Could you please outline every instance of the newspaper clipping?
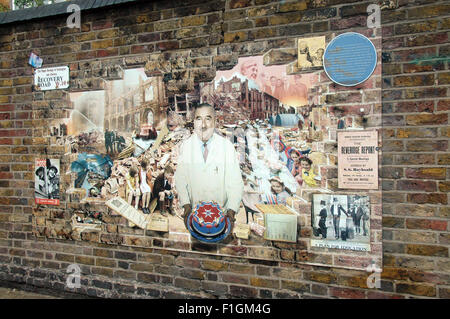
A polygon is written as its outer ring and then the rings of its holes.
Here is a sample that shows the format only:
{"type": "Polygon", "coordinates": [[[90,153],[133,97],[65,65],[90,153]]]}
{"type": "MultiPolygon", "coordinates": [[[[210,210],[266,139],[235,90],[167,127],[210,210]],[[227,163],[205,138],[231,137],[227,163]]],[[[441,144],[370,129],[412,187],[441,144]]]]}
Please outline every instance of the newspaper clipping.
{"type": "Polygon", "coordinates": [[[342,132],[338,132],[338,169],[339,175],[338,182],[339,188],[358,189],[378,189],[378,138],[377,131],[355,131],[351,132],[346,131],[342,132]]]}

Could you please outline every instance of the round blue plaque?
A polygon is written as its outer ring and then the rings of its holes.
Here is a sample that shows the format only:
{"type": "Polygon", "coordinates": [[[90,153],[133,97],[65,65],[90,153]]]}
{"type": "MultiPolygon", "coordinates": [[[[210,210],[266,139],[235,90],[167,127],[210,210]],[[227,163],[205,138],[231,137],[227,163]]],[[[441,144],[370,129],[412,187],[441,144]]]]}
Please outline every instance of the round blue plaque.
{"type": "Polygon", "coordinates": [[[333,39],[328,45],[325,50],[323,58],[323,64],[325,72],[332,81],[340,85],[347,86],[354,86],[367,80],[371,75],[375,69],[377,62],[377,57],[376,50],[372,42],[366,36],[353,32],[349,32],[340,35],[333,39]]]}

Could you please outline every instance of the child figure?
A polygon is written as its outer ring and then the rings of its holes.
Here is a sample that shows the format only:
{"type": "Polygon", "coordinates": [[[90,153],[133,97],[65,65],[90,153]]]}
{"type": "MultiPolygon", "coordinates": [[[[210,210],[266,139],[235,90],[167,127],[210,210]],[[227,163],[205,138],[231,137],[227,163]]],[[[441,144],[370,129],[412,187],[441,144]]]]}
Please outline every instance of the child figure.
{"type": "Polygon", "coordinates": [[[157,208],[163,216],[167,216],[167,211],[172,215],[176,215],[172,208],[172,204],[174,196],[173,191],[173,187],[174,183],[173,182],[174,172],[173,168],[169,165],[167,165],[164,170],[164,173],[160,174],[155,180],[153,190],[153,198],[158,198],[157,208]]]}
{"type": "Polygon", "coordinates": [[[139,180],[139,176],[137,174],[137,170],[136,168],[132,166],[129,171],[129,172],[126,177],[126,195],[128,203],[128,204],[132,205],[133,198],[135,198],[135,209],[138,209],[139,200],[140,196],[139,180]]]}
{"type": "Polygon", "coordinates": [[[140,176],[139,174],[140,180],[140,190],[142,194],[142,209],[144,213],[145,214],[149,214],[150,212],[148,208],[150,203],[151,195],[152,190],[150,185],[149,184],[151,180],[152,176],[151,174],[151,170],[148,169],[148,164],[146,160],[142,160],[141,163],[140,176]]]}
{"type": "MultiPolygon", "coordinates": [[[[288,197],[292,196],[292,194],[289,189],[285,187],[284,183],[280,178],[276,176],[277,177],[273,177],[269,180],[271,184],[271,194],[274,198],[273,197],[274,204],[278,204],[285,205],[288,197]]],[[[269,202],[269,204],[273,204],[271,203],[269,202]]]]}
{"type": "Polygon", "coordinates": [[[309,158],[305,157],[301,159],[302,174],[302,179],[306,184],[307,185],[311,187],[316,187],[317,185],[317,181],[318,177],[314,172],[312,168],[312,162],[309,158]]]}
{"type": "Polygon", "coordinates": [[[295,149],[291,149],[289,153],[290,158],[288,162],[287,167],[288,169],[299,185],[302,185],[303,182],[302,177],[302,172],[301,159],[302,155],[299,151],[295,149]]]}

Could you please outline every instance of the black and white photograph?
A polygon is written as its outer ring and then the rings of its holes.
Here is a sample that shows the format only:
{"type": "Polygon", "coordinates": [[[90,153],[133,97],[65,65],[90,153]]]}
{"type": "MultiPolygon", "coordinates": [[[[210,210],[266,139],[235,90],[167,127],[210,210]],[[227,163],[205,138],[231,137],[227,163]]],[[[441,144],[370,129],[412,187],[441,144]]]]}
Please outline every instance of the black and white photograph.
{"type": "Polygon", "coordinates": [[[343,249],[366,251],[370,251],[370,202],[368,196],[354,195],[341,195],[313,194],[312,219],[313,238],[311,241],[311,247],[319,247],[343,249]]]}
{"type": "Polygon", "coordinates": [[[60,193],[60,166],[59,159],[36,159],[35,174],[35,200],[36,204],[59,205],[60,193]]]}

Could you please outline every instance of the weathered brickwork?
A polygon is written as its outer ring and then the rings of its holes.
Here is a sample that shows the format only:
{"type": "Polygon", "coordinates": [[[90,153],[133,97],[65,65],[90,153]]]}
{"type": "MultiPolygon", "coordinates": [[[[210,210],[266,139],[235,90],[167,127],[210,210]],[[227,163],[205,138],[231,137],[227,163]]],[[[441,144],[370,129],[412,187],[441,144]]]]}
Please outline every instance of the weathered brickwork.
{"type": "MultiPolygon", "coordinates": [[[[62,239],[46,239],[34,236],[33,226],[47,223],[45,217],[64,219],[64,211],[56,209],[34,212],[34,178],[33,169],[35,156],[59,154],[62,150],[48,146],[48,119],[68,117],[63,91],[33,92],[32,68],[27,65],[29,52],[34,49],[44,60],[45,64],[68,64],[71,72],[71,91],[103,89],[105,80],[117,79],[118,65],[124,68],[144,67],[149,74],[172,74],[167,83],[169,92],[188,92],[196,82],[213,80],[216,70],[231,68],[239,57],[263,54],[274,48],[270,56],[285,63],[295,60],[296,37],[355,31],[366,33],[367,5],[375,1],[327,0],[285,1],[255,0],[227,0],[217,1],[195,0],[187,4],[183,1],[146,1],[82,13],[81,29],[65,28],[66,15],[0,27],[0,279],[101,297],[130,298],[407,298],[415,297],[448,298],[450,285],[448,202],[449,179],[449,53],[448,36],[450,16],[447,1],[383,1],[382,28],[375,45],[384,47],[379,58],[383,65],[375,71],[379,74],[350,91],[341,92],[339,86],[334,87],[324,73],[320,73],[320,84],[329,94],[322,95],[320,103],[346,110],[348,116],[356,115],[364,104],[365,126],[376,127],[382,124],[383,166],[381,172],[383,197],[373,199],[372,210],[375,214],[374,235],[375,249],[383,249],[383,270],[380,289],[367,288],[368,272],[326,266],[360,266],[369,264],[369,259],[355,255],[341,257],[304,250],[301,241],[295,254],[286,252],[281,256],[286,262],[242,258],[238,252],[235,257],[208,256],[200,253],[173,251],[162,248],[141,248],[118,245],[118,236],[98,237],[91,235],[76,241],[62,239]],[[67,266],[73,263],[81,265],[81,288],[73,290],[66,287],[67,266]],[[302,264],[303,260],[323,265],[302,264]],[[382,86],[382,98],[375,92],[382,86]],[[382,109],[382,118],[376,115],[382,109]]],[[[327,180],[331,189],[337,185],[337,176],[330,169],[327,180]]],[[[309,223],[306,206],[298,209],[305,212],[303,226],[309,223]]],[[[308,237],[310,229],[304,228],[302,236],[308,237]]],[[[70,163],[60,163],[65,170],[70,163]]]]}

